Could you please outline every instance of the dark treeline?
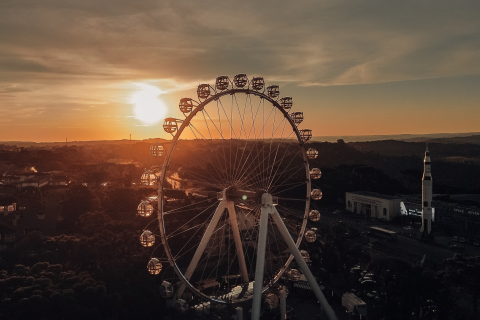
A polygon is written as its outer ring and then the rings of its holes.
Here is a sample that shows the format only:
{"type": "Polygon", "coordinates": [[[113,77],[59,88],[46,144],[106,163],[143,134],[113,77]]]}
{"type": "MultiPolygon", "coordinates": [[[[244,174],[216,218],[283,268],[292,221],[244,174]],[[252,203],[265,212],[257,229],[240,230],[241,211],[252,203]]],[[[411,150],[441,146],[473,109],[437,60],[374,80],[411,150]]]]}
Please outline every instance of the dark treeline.
{"type": "MultiPolygon", "coordinates": [[[[71,184],[65,187],[28,188],[21,190],[8,186],[0,186],[3,199],[20,199],[30,211],[47,212],[58,209],[59,220],[53,229],[29,232],[15,247],[2,251],[0,258],[0,319],[153,319],[168,315],[158,291],[161,278],[150,275],[145,268],[153,250],[143,248],[139,242],[139,236],[149,220],[136,217],[136,208],[140,200],[156,190],[131,186],[138,181],[144,168],[160,164],[163,158],[157,159],[149,154],[149,143],[127,144],[32,148],[0,150],[0,176],[32,172],[32,167],[38,172],[57,171],[71,178],[71,184]]],[[[391,141],[356,143],[336,143],[308,143],[309,147],[317,148],[320,156],[311,162],[311,167],[320,167],[323,177],[313,183],[324,191],[322,205],[334,205],[345,200],[345,192],[363,190],[389,194],[420,194],[425,144],[391,141]]],[[[389,309],[385,311],[389,319],[402,319],[394,314],[407,316],[407,312],[426,306],[427,300],[434,299],[443,311],[451,305],[442,296],[452,298],[451,283],[479,281],[471,269],[461,273],[458,261],[452,261],[440,275],[429,269],[403,265],[401,261],[386,259],[371,259],[356,241],[344,238],[346,233],[353,237],[358,236],[358,230],[319,225],[322,229],[323,243],[317,243],[318,254],[312,254],[312,262],[332,273],[348,273],[350,268],[356,264],[368,265],[385,279],[384,291],[401,294],[405,301],[388,301],[389,309]],[[434,297],[422,292],[423,284],[437,286],[434,297]],[[408,297],[415,295],[422,296],[422,306],[408,297]]],[[[480,193],[480,167],[478,146],[430,144],[435,193],[480,193]]],[[[189,161],[187,149],[180,161],[189,161]]]]}

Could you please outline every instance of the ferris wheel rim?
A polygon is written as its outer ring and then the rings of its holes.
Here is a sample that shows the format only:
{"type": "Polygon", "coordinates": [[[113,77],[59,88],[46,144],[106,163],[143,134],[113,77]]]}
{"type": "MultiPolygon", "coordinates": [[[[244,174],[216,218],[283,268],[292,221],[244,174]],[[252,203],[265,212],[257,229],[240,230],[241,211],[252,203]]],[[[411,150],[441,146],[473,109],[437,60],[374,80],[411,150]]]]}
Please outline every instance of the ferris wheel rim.
{"type": "MultiPolygon", "coordinates": [[[[166,150],[158,185],[158,211],[159,229],[164,249],[170,264],[179,278],[187,287],[198,295],[208,300],[223,304],[228,302],[227,301],[206,295],[191,284],[190,280],[185,277],[171,251],[167,235],[165,231],[164,214],[164,203],[162,200],[164,196],[163,186],[166,180],[166,173],[176,146],[184,130],[190,123],[193,118],[209,104],[224,96],[237,94],[254,95],[271,103],[277,110],[281,111],[283,115],[287,120],[291,129],[295,132],[296,140],[299,144],[304,163],[306,179],[305,184],[307,189],[307,193],[305,199],[305,207],[302,219],[303,221],[295,245],[299,247],[306,229],[311,199],[310,195],[311,191],[311,185],[310,170],[305,145],[305,141],[303,141],[300,131],[288,112],[278,103],[278,99],[274,99],[265,94],[265,91],[260,91],[249,88],[230,88],[217,92],[216,88],[210,87],[216,92],[199,103],[192,99],[194,101],[198,103],[191,111],[189,115],[183,120],[169,144],[168,150],[166,150]]],[[[262,292],[266,290],[281,277],[288,268],[293,258],[291,253],[289,257],[282,268],[275,277],[275,281],[263,287],[262,292]]],[[[237,300],[233,303],[236,303],[251,299],[251,296],[241,300],[237,300]]]]}

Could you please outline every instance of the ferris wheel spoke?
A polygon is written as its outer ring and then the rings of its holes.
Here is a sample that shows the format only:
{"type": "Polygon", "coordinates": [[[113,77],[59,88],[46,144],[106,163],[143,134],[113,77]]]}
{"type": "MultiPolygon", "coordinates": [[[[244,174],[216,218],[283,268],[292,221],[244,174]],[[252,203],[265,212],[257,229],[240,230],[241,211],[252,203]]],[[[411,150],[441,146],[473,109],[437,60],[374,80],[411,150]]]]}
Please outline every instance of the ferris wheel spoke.
{"type": "MultiPolygon", "coordinates": [[[[267,242],[270,247],[272,242],[276,245],[277,253],[277,255],[272,255],[272,259],[271,257],[270,260],[274,260],[277,264],[282,265],[282,260],[278,259],[280,258],[282,253],[285,249],[284,247],[281,251],[279,244],[284,242],[282,240],[277,238],[275,231],[273,227],[275,225],[270,216],[269,218],[269,225],[272,227],[267,229],[268,233],[268,234],[275,241],[269,241],[267,242]]],[[[270,269],[270,274],[272,274],[274,269],[270,269]]],[[[269,252],[271,253],[273,252],[271,248],[270,248],[269,252]]]]}
{"type": "Polygon", "coordinates": [[[265,140],[265,128],[272,113],[274,109],[277,109],[274,107],[273,106],[269,113],[267,118],[265,121],[264,115],[265,111],[264,104],[264,99],[262,99],[263,103],[263,125],[261,130],[259,134],[259,135],[262,134],[262,140],[265,140]]]}
{"type": "MultiPolygon", "coordinates": [[[[264,158],[262,156],[264,152],[265,147],[264,145],[260,153],[258,151],[256,156],[251,162],[247,168],[243,170],[244,173],[249,172],[250,172],[253,170],[257,170],[262,164],[262,162],[258,164],[252,169],[251,166],[254,165],[255,161],[260,158],[260,159],[264,158]]],[[[275,163],[274,163],[270,166],[273,167],[274,167],[275,163]]],[[[278,146],[279,148],[280,146],[280,142],[278,146]]],[[[282,159],[285,158],[285,154],[282,159]]],[[[257,177],[257,176],[258,175],[254,176],[257,177]]]]}
{"type": "MultiPolygon", "coordinates": [[[[218,278],[218,274],[220,266],[225,259],[227,254],[229,255],[235,241],[229,243],[228,247],[226,247],[216,260],[217,262],[217,268],[211,268],[211,272],[207,276],[209,279],[214,273],[216,274],[215,278],[218,278]]],[[[235,252],[235,255],[228,260],[227,267],[226,276],[230,275],[230,271],[232,267],[233,263],[238,256],[235,252]]],[[[204,257],[200,263],[201,265],[206,266],[209,264],[208,262],[211,256],[209,253],[206,257],[204,257]]],[[[216,245],[212,248],[211,252],[216,252],[214,251],[220,250],[221,243],[217,241],[216,245]]],[[[205,276],[205,270],[206,270],[205,266],[201,277],[204,278],[205,276]]],[[[219,237],[222,239],[228,238],[224,234],[219,237]]],[[[224,226],[222,227],[223,231],[225,230],[226,220],[224,222],[224,226]]],[[[248,283],[248,273],[247,275],[247,279],[246,283],[248,283]]]]}
{"type": "Polygon", "coordinates": [[[200,110],[202,111],[202,115],[204,119],[207,129],[208,132],[210,137],[210,140],[213,140],[212,134],[211,134],[209,126],[205,116],[205,111],[204,109],[200,110]]]}
{"type": "MultiPolygon", "coordinates": [[[[303,171],[304,167],[297,166],[283,172],[282,171],[282,175],[280,175],[275,179],[278,180],[282,177],[282,181],[291,181],[289,180],[295,177],[293,176],[297,176],[297,174],[303,171]],[[286,177],[285,178],[283,174],[288,173],[286,172],[290,172],[290,175],[286,177]]],[[[273,194],[273,192],[277,191],[283,184],[275,185],[273,188],[271,183],[269,186],[269,192],[273,194]]],[[[301,181],[302,184],[306,184],[306,181],[301,181]]],[[[282,189],[282,190],[276,193],[281,192],[287,191],[282,189]]]]}
{"type": "MultiPolygon", "coordinates": [[[[253,128],[254,137],[253,145],[256,146],[257,142],[257,137],[256,133],[255,124],[257,118],[258,112],[260,109],[261,101],[259,101],[255,114],[252,119],[252,122],[250,128],[249,133],[245,140],[245,148],[244,146],[245,150],[248,142],[249,142],[251,133],[253,128]]],[[[241,172],[250,157],[253,151],[253,148],[251,148],[249,153],[247,157],[243,163],[242,168],[238,171],[241,172]]],[[[246,100],[249,100],[250,109],[252,114],[253,114],[253,107],[251,99],[251,95],[247,95],[246,100]]],[[[238,178],[235,178],[234,181],[238,181],[238,178]]]]}
{"type": "Polygon", "coordinates": [[[242,137],[242,128],[246,139],[246,132],[244,124],[244,117],[243,117],[235,94],[233,94],[232,97],[232,104],[233,106],[233,101],[235,98],[235,103],[237,111],[238,111],[239,119],[240,119],[241,125],[239,132],[239,139],[243,138],[242,137]]]}
{"type": "MultiPolygon", "coordinates": [[[[216,273],[216,277],[214,278],[218,278],[218,274],[221,264],[225,259],[227,255],[231,250],[233,246],[233,243],[231,242],[228,247],[226,247],[216,260],[217,262],[217,267],[215,268],[210,268],[211,270],[207,277],[208,279],[212,276],[214,272],[216,273]]],[[[204,277],[206,269],[206,267],[209,263],[208,262],[210,259],[211,255],[209,253],[203,260],[204,270],[202,273],[202,278],[204,277]]],[[[230,268],[231,268],[236,256],[235,256],[227,262],[227,270],[226,275],[230,275],[230,268]]],[[[220,242],[216,242],[218,243],[212,248],[212,252],[219,250],[220,246],[220,242]]],[[[225,230],[225,226],[221,229],[225,230]]],[[[226,237],[221,237],[224,238],[226,237]]]]}
{"type": "MultiPolygon", "coordinates": [[[[192,131],[193,134],[193,130],[194,128],[196,132],[199,133],[200,137],[201,136],[205,141],[206,139],[200,131],[190,122],[188,125],[192,131]]],[[[194,136],[198,139],[196,135],[194,136]]]]}
{"type": "MultiPolygon", "coordinates": [[[[244,119],[246,107],[246,103],[245,101],[243,116],[240,110],[240,108],[238,104],[238,101],[235,94],[232,95],[232,100],[235,99],[235,104],[237,108],[238,113],[241,124],[240,130],[240,138],[241,136],[242,128],[245,136],[245,141],[240,157],[238,157],[238,148],[237,146],[236,151],[235,162],[234,167],[237,167],[237,158],[239,162],[243,159],[243,157],[246,147],[248,143],[247,135],[244,122],[245,122],[245,117],[244,119]]],[[[236,180],[237,173],[235,172],[232,177],[232,181],[235,182],[236,180]]]]}
{"type": "Polygon", "coordinates": [[[219,123],[220,129],[217,127],[215,123],[211,117],[208,113],[207,110],[203,109],[202,112],[206,113],[208,118],[209,118],[210,121],[213,125],[219,134],[222,139],[225,140],[224,135],[223,137],[223,132],[221,130],[221,126],[220,117],[219,119],[219,123]]]}
{"type": "MultiPolygon", "coordinates": [[[[290,190],[295,189],[301,186],[306,186],[306,182],[299,182],[299,183],[295,185],[285,189],[280,190],[276,192],[275,192],[276,190],[275,189],[270,191],[271,194],[274,195],[278,195],[290,190]]],[[[288,198],[279,197],[279,198],[286,199],[288,198]]],[[[305,198],[301,199],[303,200],[307,199],[305,198]]],[[[299,198],[298,200],[300,200],[299,198]]]]}
{"type": "MultiPolygon", "coordinates": [[[[268,158],[267,163],[270,163],[270,160],[273,152],[272,151],[272,146],[274,139],[274,135],[276,131],[275,128],[276,118],[277,114],[277,110],[278,109],[274,108],[274,117],[272,125],[272,133],[270,137],[270,143],[269,147],[268,158]]],[[[268,173],[269,165],[268,167],[267,165],[266,170],[264,170],[264,177],[263,181],[265,181],[268,177],[268,173]]],[[[265,189],[266,185],[265,183],[263,186],[262,184],[262,189],[265,189]]],[[[285,121],[285,117],[284,116],[282,121],[285,121]]]]}
{"type": "MultiPolygon", "coordinates": [[[[207,219],[202,223],[197,225],[197,230],[183,246],[178,250],[177,251],[174,257],[174,258],[178,260],[179,259],[186,255],[188,253],[195,248],[195,244],[190,247],[189,249],[185,250],[185,249],[191,242],[195,240],[196,237],[199,232],[206,224],[209,220],[207,219]]],[[[168,237],[167,235],[167,239],[168,241],[168,237]]]]}
{"type": "MultiPolygon", "coordinates": [[[[182,247],[182,251],[180,252],[174,257],[176,261],[177,261],[191,253],[193,250],[193,249],[197,248],[193,245],[188,249],[184,250],[186,246],[182,247]]],[[[215,235],[223,229],[224,228],[223,226],[218,228],[213,232],[213,234],[211,235],[215,235]]],[[[195,238],[193,237],[190,239],[192,240],[195,238]]],[[[217,247],[212,247],[215,248],[217,247]]]]}
{"type": "MultiPolygon", "coordinates": [[[[249,159],[252,154],[254,149],[256,150],[258,149],[258,145],[256,142],[250,149],[250,151],[247,157],[243,162],[243,163],[242,167],[238,169],[238,173],[235,178],[235,182],[236,181],[241,184],[244,177],[248,172],[252,172],[251,167],[256,161],[258,158],[258,154],[260,153],[256,152],[257,156],[249,161],[249,159]],[[245,169],[246,164],[248,164],[248,165],[245,169]]],[[[257,164],[257,165],[254,169],[260,165],[261,164],[257,164]]]]}
{"type": "MultiPolygon", "coordinates": [[[[252,120],[252,124],[247,139],[248,141],[250,138],[250,136],[253,128],[254,134],[254,138],[256,141],[256,133],[255,124],[259,110],[260,110],[261,101],[259,101],[255,114],[255,115],[252,120]]],[[[251,95],[248,95],[247,98],[249,99],[250,103],[250,108],[253,115],[253,108],[251,99],[251,95]]]]}
{"type": "MultiPolygon", "coordinates": [[[[238,170],[242,172],[241,178],[242,176],[242,178],[248,173],[257,171],[257,169],[265,165],[264,164],[265,159],[263,157],[265,146],[263,145],[259,152],[257,150],[255,158],[252,159],[246,168],[243,168],[243,166],[241,170],[238,170]],[[257,162],[257,160],[261,160],[257,162]]],[[[256,174],[252,177],[257,178],[257,176],[261,175],[261,173],[257,174],[256,174]]],[[[258,144],[256,144],[254,149],[258,150],[258,144]]],[[[259,188],[261,186],[257,184],[259,188]]],[[[237,179],[241,181],[243,180],[237,179]]]]}
{"type": "MultiPolygon", "coordinates": [[[[224,140],[223,134],[218,128],[208,113],[205,109],[202,109],[202,114],[207,128],[211,139],[209,140],[213,141],[213,140],[209,127],[208,122],[205,116],[206,113],[208,117],[208,118],[215,128],[220,135],[220,137],[224,140]]],[[[222,163],[219,158],[219,156],[218,152],[215,152],[218,162],[221,171],[223,176],[224,182],[228,181],[228,179],[225,175],[226,170],[227,166],[226,161],[225,152],[223,152],[224,156],[224,160],[223,162],[225,165],[225,170],[223,170],[222,163]]]]}
{"type": "MultiPolygon", "coordinates": [[[[293,188],[306,184],[306,181],[302,181],[298,182],[298,181],[296,182],[288,183],[280,185],[283,187],[293,187],[293,188]]],[[[271,189],[270,192],[272,195],[276,195],[277,193],[282,192],[289,189],[283,189],[280,191],[276,193],[273,192],[277,190],[275,189],[271,189]]]]}
{"type": "Polygon", "coordinates": [[[225,185],[215,177],[209,173],[211,179],[210,182],[208,177],[201,174],[192,170],[188,170],[187,168],[186,172],[191,175],[196,179],[200,181],[203,184],[210,185],[208,186],[217,187],[225,185]],[[212,179],[214,182],[215,183],[211,182],[212,179]]]}
{"type": "Polygon", "coordinates": [[[233,203],[233,202],[229,201],[227,205],[227,209],[229,214],[230,221],[230,225],[233,234],[236,247],[239,264],[240,272],[245,283],[249,283],[247,270],[245,262],[245,258],[243,250],[242,243],[239,231],[237,217],[233,203]]]}
{"type": "MultiPolygon", "coordinates": [[[[198,264],[199,261],[218,223],[226,208],[225,202],[221,201],[218,206],[213,215],[203,236],[191,261],[184,275],[187,280],[189,280],[198,264]]],[[[183,292],[185,289],[185,285],[183,282],[178,291],[179,297],[183,296],[183,292]]]]}
{"type": "MultiPolygon", "coordinates": [[[[303,218],[303,214],[299,215],[298,212],[294,211],[283,206],[277,205],[277,209],[281,209],[276,211],[278,211],[284,215],[287,216],[292,217],[296,219],[301,219],[303,218]]],[[[303,200],[304,202],[304,199],[288,199],[291,200],[303,200]]]]}
{"type": "Polygon", "coordinates": [[[242,120],[242,125],[244,130],[245,140],[247,140],[247,135],[246,130],[244,124],[245,116],[247,107],[246,98],[245,101],[243,111],[243,115],[241,114],[240,109],[236,95],[234,93],[233,97],[235,98],[235,103],[236,101],[237,108],[239,112],[239,115],[242,120]]]}
{"type": "MultiPolygon", "coordinates": [[[[212,158],[209,152],[205,152],[200,156],[207,158],[209,163],[211,164],[215,173],[218,178],[218,179],[213,176],[210,171],[205,168],[205,172],[209,173],[210,176],[215,180],[216,184],[209,183],[211,185],[218,188],[222,188],[227,184],[227,180],[228,180],[225,175],[222,165],[222,162],[219,157],[218,152],[214,152],[216,159],[216,161],[212,158]],[[219,168],[219,170],[217,170],[217,169],[217,164],[219,168]]],[[[196,173],[194,173],[194,169],[188,172],[193,175],[201,176],[205,177],[206,176],[196,173]]]]}
{"type": "MultiPolygon", "coordinates": [[[[205,153],[201,155],[204,156],[209,160],[210,164],[211,163],[214,170],[218,178],[216,178],[207,170],[206,170],[210,175],[218,184],[223,185],[225,184],[225,180],[221,182],[222,181],[217,180],[219,179],[221,180],[223,174],[220,174],[218,171],[216,165],[215,167],[215,163],[211,158],[209,153],[205,153]]],[[[215,154],[216,155],[219,165],[220,163],[220,161],[216,152],[215,154]]],[[[203,140],[207,141],[205,140],[208,140],[204,138],[202,134],[203,140]]],[[[223,169],[222,171],[220,166],[220,170],[222,173],[223,169]]],[[[194,136],[198,139],[196,136],[196,135],[194,136]]],[[[225,179],[224,175],[223,178],[224,179],[225,179]]]]}
{"type": "MultiPolygon", "coordinates": [[[[223,136],[222,123],[219,105],[217,100],[216,106],[217,108],[218,120],[219,128],[220,128],[219,132],[221,137],[223,141],[226,141],[226,138],[223,136]]],[[[225,149],[223,144],[221,144],[220,148],[221,148],[223,152],[223,156],[225,165],[225,174],[227,177],[228,180],[228,168],[227,157],[225,153],[225,149]]],[[[218,132],[218,128],[217,127],[210,116],[209,116],[207,111],[204,109],[207,114],[217,130],[218,132]]]]}
{"type": "MultiPolygon", "coordinates": [[[[183,225],[186,225],[190,223],[199,217],[209,209],[217,205],[217,203],[213,203],[213,204],[207,207],[192,218],[183,225]]],[[[167,237],[167,239],[169,239],[180,234],[174,234],[178,231],[181,230],[183,226],[181,226],[175,230],[169,233],[169,234],[167,237]]],[[[205,225],[205,222],[194,226],[192,228],[186,229],[189,230],[193,228],[197,228],[205,225]]],[[[173,210],[171,211],[167,213],[172,213],[174,213],[172,212],[179,213],[176,208],[174,212],[173,210]]],[[[183,208],[191,206],[191,205],[183,207],[183,208]]],[[[181,233],[185,232],[187,230],[183,231],[183,229],[181,233]]],[[[164,214],[168,214],[166,213],[164,213],[164,214]]]]}
{"type": "Polygon", "coordinates": [[[197,135],[195,133],[189,123],[188,127],[191,131],[192,133],[195,137],[195,139],[198,139],[197,135]]]}
{"type": "MultiPolygon", "coordinates": [[[[230,156],[230,161],[229,163],[227,157],[227,156],[225,152],[225,145],[222,144],[221,149],[222,147],[224,157],[225,165],[225,173],[227,177],[227,183],[228,181],[228,177],[230,169],[228,164],[230,163],[231,166],[231,153],[230,156]]],[[[219,122],[220,131],[222,132],[221,136],[222,136],[223,141],[227,141],[227,140],[223,135],[222,123],[220,109],[219,104],[219,100],[217,100],[217,103],[216,103],[219,122]]],[[[224,109],[222,104],[222,108],[225,114],[226,114],[224,109]]],[[[228,117],[229,116],[226,116],[228,121],[229,123],[228,117]]],[[[230,130],[230,137],[232,133],[230,130]]],[[[231,143],[231,138],[230,141],[231,143]]]]}
{"type": "MultiPolygon", "coordinates": [[[[276,149],[275,154],[273,161],[273,163],[276,163],[277,159],[278,153],[281,143],[279,142],[276,149]]],[[[272,177],[272,173],[273,173],[274,166],[272,165],[270,170],[269,177],[272,177]]],[[[283,135],[285,128],[287,122],[284,122],[284,125],[282,129],[282,133],[281,135],[283,138],[283,135]]],[[[267,185],[266,191],[267,190],[268,190],[270,186],[271,185],[267,185]]]]}
{"type": "MultiPolygon", "coordinates": [[[[252,185],[253,184],[258,185],[259,183],[259,179],[258,177],[262,175],[263,172],[256,173],[256,174],[252,176],[247,176],[248,180],[244,180],[243,182],[248,186],[252,185]]],[[[284,156],[279,162],[275,162],[271,163],[271,166],[274,167],[278,164],[277,169],[281,166],[282,160],[283,162],[284,156]]],[[[249,168],[250,170],[248,171],[254,171],[262,165],[258,164],[257,166],[253,168],[249,168]]],[[[274,173],[277,174],[277,172],[274,173]]]]}
{"type": "MultiPolygon", "coordinates": [[[[243,209],[243,206],[239,200],[236,200],[237,207],[242,216],[244,216],[246,221],[253,219],[253,225],[255,225],[255,219],[259,210],[260,205],[256,205],[251,209],[247,210],[243,209]]],[[[249,243],[255,239],[256,239],[258,235],[258,231],[256,227],[248,228],[244,234],[243,249],[244,252],[248,252],[249,243]]],[[[253,270],[254,258],[247,255],[246,259],[248,260],[249,269],[250,271],[249,275],[253,275],[253,270]]],[[[245,226],[247,223],[245,221],[245,226]]]]}
{"type": "MultiPolygon", "coordinates": [[[[202,259],[199,264],[203,266],[202,272],[200,276],[200,282],[202,282],[204,278],[205,279],[210,279],[214,272],[218,273],[220,263],[224,258],[227,251],[225,251],[220,255],[218,259],[216,259],[217,263],[217,267],[215,268],[210,268],[210,272],[205,278],[205,275],[207,271],[207,267],[209,264],[210,258],[212,257],[212,253],[216,252],[221,249],[220,248],[221,242],[216,240],[216,244],[212,247],[210,249],[206,256],[202,258],[202,259]]],[[[218,232],[223,232],[223,237],[219,235],[219,238],[225,238],[224,235],[226,225],[224,222],[223,226],[218,228],[215,232],[215,234],[218,234],[218,232]]],[[[217,278],[216,276],[215,279],[217,278]]]]}
{"type": "Polygon", "coordinates": [[[231,140],[234,136],[236,140],[237,138],[238,140],[236,133],[233,128],[234,128],[233,124],[232,124],[231,120],[228,116],[226,112],[222,102],[221,103],[221,99],[218,99],[217,103],[219,102],[221,107],[230,126],[230,131],[231,135],[230,138],[231,140]]]}
{"type": "MultiPolygon", "coordinates": [[[[269,188],[273,185],[278,182],[278,178],[276,179],[273,177],[278,177],[282,175],[278,175],[278,170],[280,167],[280,165],[279,165],[273,175],[271,175],[272,179],[269,184],[269,188]]],[[[299,149],[296,149],[292,150],[287,154],[286,150],[285,152],[281,159],[279,163],[281,164],[287,155],[293,155],[291,154],[297,155],[301,152],[300,151],[299,149]]],[[[288,168],[295,159],[296,158],[292,156],[290,160],[286,166],[288,168]]],[[[286,170],[285,170],[280,173],[285,173],[286,170]]],[[[303,158],[302,161],[303,163],[303,158]]]]}
{"type": "MultiPolygon", "coordinates": [[[[239,118],[241,126],[238,128],[239,134],[238,140],[235,140],[235,144],[234,148],[235,152],[235,155],[233,159],[233,165],[232,169],[237,167],[238,155],[239,150],[238,143],[240,143],[242,135],[243,120],[240,114],[240,112],[237,104],[237,109],[239,113],[239,118]]],[[[230,103],[231,109],[230,107],[231,121],[233,127],[234,119],[234,106],[233,108],[234,95],[231,95],[231,105],[230,103]]],[[[233,183],[233,178],[235,174],[235,170],[232,170],[231,176],[230,177],[233,183]]],[[[230,141],[230,152],[232,152],[232,141],[230,141]]]]}
{"type": "MultiPolygon", "coordinates": [[[[210,171],[206,170],[204,171],[209,175],[211,179],[210,179],[206,176],[199,173],[194,173],[193,171],[189,171],[190,174],[195,175],[197,179],[201,180],[203,183],[208,184],[215,187],[218,187],[218,185],[223,185],[225,184],[217,179],[222,179],[222,175],[218,173],[215,166],[212,164],[216,163],[211,158],[209,153],[206,153],[201,155],[208,159],[208,162],[210,162],[214,168],[214,170],[217,175],[217,177],[214,176],[210,171]],[[215,183],[210,182],[213,180],[215,183]]],[[[190,147],[186,144],[181,141],[177,141],[177,144],[185,148],[185,149],[189,149],[190,147]]],[[[171,179],[169,175],[167,175],[167,179],[171,179]]],[[[167,166],[167,170],[169,169],[167,166]]]]}

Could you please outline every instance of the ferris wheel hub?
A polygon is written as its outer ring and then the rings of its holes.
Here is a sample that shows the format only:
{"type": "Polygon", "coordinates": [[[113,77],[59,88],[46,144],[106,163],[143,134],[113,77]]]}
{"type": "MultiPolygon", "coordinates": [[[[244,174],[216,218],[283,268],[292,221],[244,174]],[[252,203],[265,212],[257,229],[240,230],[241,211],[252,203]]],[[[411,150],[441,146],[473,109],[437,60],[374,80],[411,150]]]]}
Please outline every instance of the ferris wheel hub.
{"type": "Polygon", "coordinates": [[[262,189],[250,190],[243,190],[233,185],[224,189],[222,193],[223,199],[225,199],[229,201],[241,200],[246,201],[254,201],[258,203],[262,202],[261,201],[262,195],[267,192],[266,191],[262,189]]]}

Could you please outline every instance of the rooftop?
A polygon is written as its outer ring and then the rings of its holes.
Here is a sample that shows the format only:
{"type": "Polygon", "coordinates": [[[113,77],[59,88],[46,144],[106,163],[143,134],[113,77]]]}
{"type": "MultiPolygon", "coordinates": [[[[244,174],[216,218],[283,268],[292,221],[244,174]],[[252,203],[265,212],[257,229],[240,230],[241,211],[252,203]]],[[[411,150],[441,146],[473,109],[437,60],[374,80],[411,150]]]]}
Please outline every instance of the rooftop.
{"type": "Polygon", "coordinates": [[[352,192],[348,192],[346,193],[356,194],[354,195],[364,196],[382,199],[389,200],[393,200],[402,199],[401,197],[395,196],[386,195],[368,191],[356,191],[352,192]]]}

